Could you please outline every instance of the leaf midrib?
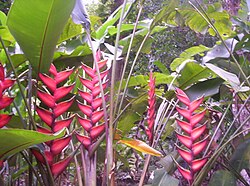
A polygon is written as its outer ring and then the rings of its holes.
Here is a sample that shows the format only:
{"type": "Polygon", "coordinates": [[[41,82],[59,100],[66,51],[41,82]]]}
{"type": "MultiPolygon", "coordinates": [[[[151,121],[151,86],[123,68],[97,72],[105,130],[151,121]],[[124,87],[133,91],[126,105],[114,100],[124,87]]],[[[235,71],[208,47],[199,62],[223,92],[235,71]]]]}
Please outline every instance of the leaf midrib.
{"type": "Polygon", "coordinates": [[[52,2],[50,7],[48,16],[46,21],[46,25],[43,33],[43,38],[41,44],[40,55],[38,69],[38,73],[40,73],[40,70],[43,57],[43,53],[45,44],[45,42],[47,35],[48,26],[50,22],[51,14],[53,8],[52,7],[54,6],[55,0],[52,1],[54,2],[52,2]]]}

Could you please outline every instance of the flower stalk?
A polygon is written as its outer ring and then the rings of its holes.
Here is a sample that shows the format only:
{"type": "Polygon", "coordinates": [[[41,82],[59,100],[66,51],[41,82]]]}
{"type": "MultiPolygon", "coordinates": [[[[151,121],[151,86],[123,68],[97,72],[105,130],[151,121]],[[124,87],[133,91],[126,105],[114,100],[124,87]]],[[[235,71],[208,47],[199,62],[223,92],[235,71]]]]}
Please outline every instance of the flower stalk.
{"type": "MultiPolygon", "coordinates": [[[[40,73],[39,76],[46,88],[43,90],[38,89],[37,95],[41,102],[47,109],[37,106],[36,110],[38,115],[41,119],[47,126],[46,128],[37,125],[37,131],[47,134],[53,134],[65,128],[69,128],[70,125],[75,115],[65,119],[61,120],[57,119],[68,110],[72,104],[74,100],[74,96],[65,102],[60,100],[70,93],[74,86],[74,84],[66,86],[58,86],[66,80],[72,73],[74,69],[68,69],[64,71],[58,72],[53,64],[52,64],[49,71],[50,76],[40,73]]],[[[70,162],[73,157],[69,156],[59,161],[61,152],[68,146],[71,139],[71,135],[68,135],[63,138],[47,142],[46,143],[46,149],[43,156],[38,150],[32,150],[33,154],[34,154],[38,161],[45,165],[48,163],[50,167],[52,175],[57,178],[66,168],[70,162]]]]}
{"type": "Polygon", "coordinates": [[[184,118],[182,119],[176,119],[177,122],[183,132],[183,133],[176,132],[177,137],[180,142],[183,146],[183,148],[176,144],[177,150],[179,154],[185,161],[188,165],[189,169],[184,168],[177,163],[177,167],[182,176],[188,181],[190,186],[192,184],[196,174],[204,165],[207,161],[208,157],[198,158],[196,157],[203,151],[206,146],[208,142],[208,135],[205,136],[206,124],[198,124],[203,118],[205,114],[206,110],[201,111],[203,112],[196,113],[195,110],[199,108],[202,103],[204,98],[202,97],[198,99],[191,102],[187,95],[182,90],[177,88],[176,91],[176,95],[180,102],[187,106],[186,108],[180,107],[176,107],[177,112],[184,118]]]}

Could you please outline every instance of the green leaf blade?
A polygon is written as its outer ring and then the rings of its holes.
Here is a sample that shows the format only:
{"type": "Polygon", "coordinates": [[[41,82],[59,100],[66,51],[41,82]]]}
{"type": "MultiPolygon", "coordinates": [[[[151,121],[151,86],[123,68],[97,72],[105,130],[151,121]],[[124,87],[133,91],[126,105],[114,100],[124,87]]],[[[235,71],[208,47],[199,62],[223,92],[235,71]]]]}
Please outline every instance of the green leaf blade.
{"type": "Polygon", "coordinates": [[[8,17],[7,22],[9,29],[12,34],[21,47],[24,53],[30,61],[33,68],[36,72],[47,72],[49,68],[53,58],[54,51],[56,47],[57,42],[64,27],[67,22],[71,12],[74,6],[75,2],[74,0],[65,0],[62,4],[62,1],[58,0],[38,0],[34,1],[24,0],[16,0],[12,6],[9,13],[8,17]]]}
{"type": "Polygon", "coordinates": [[[28,148],[33,145],[42,143],[48,141],[54,140],[63,137],[65,134],[65,130],[60,131],[60,132],[53,135],[49,135],[30,130],[18,129],[1,129],[0,132],[0,159],[2,159],[28,148]]]}

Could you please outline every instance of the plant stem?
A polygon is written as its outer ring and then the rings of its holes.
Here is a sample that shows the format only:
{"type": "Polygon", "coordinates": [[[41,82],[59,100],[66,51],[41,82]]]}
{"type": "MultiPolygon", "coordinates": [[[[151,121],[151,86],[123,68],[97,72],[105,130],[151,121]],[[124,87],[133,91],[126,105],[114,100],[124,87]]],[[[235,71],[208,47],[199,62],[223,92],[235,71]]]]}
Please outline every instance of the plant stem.
{"type": "MultiPolygon", "coordinates": [[[[44,186],[43,182],[42,182],[40,177],[37,172],[34,168],[32,164],[23,152],[20,152],[20,153],[25,160],[29,165],[29,167],[33,173],[34,173],[37,178],[38,183],[42,186],[43,184],[44,186]]],[[[32,185],[32,182],[29,182],[29,185],[32,185]]]]}
{"type": "MultiPolygon", "coordinates": [[[[74,159],[76,168],[76,171],[78,183],[79,186],[83,186],[81,174],[80,169],[79,163],[78,163],[76,155],[74,155],[74,159]]],[[[70,142],[72,150],[73,151],[75,151],[74,146],[72,140],[70,142]]]]}
{"type": "MultiPolygon", "coordinates": [[[[140,2],[140,7],[136,20],[133,31],[131,37],[131,38],[128,49],[126,57],[124,64],[122,75],[120,81],[118,90],[117,95],[116,106],[115,104],[114,113],[116,114],[117,107],[119,102],[119,98],[118,100],[122,87],[122,82],[124,78],[128,61],[130,54],[133,42],[135,35],[135,34],[137,27],[142,11],[143,7],[141,3],[140,2]]],[[[120,111],[119,109],[118,113],[118,115],[120,111]]],[[[116,128],[115,126],[114,128],[116,128]]]]}
{"type": "Polygon", "coordinates": [[[217,146],[221,146],[227,136],[234,124],[238,117],[239,115],[240,117],[240,114],[245,107],[248,102],[249,98],[250,100],[250,95],[245,101],[244,103],[238,112],[236,116],[234,116],[234,118],[232,122],[227,130],[220,141],[219,145],[217,146]]]}
{"type": "Polygon", "coordinates": [[[152,155],[147,155],[147,157],[146,157],[143,170],[139,184],[139,186],[143,186],[144,180],[146,175],[150,160],[151,156],[152,155]]]}
{"type": "Polygon", "coordinates": [[[221,118],[219,123],[216,128],[212,137],[210,140],[208,145],[207,146],[205,151],[204,152],[203,156],[204,158],[207,154],[210,147],[214,140],[214,138],[215,138],[218,131],[227,113],[232,103],[231,101],[230,105],[229,103],[223,115],[222,114],[222,118],[221,118]]]}

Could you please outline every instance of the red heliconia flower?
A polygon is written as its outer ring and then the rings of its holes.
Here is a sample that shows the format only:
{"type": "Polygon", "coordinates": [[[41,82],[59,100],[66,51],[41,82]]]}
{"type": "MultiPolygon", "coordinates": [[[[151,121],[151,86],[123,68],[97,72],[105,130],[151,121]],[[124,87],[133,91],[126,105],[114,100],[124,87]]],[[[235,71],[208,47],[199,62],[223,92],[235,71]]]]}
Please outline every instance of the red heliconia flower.
{"type": "MultiPolygon", "coordinates": [[[[41,107],[37,107],[36,111],[41,119],[48,127],[44,128],[40,126],[37,127],[37,131],[47,134],[52,134],[57,132],[65,127],[68,128],[72,121],[74,117],[74,115],[68,118],[59,120],[58,117],[65,113],[69,108],[72,104],[74,100],[74,97],[66,101],[59,101],[63,98],[70,93],[74,86],[74,84],[66,86],[59,87],[59,83],[60,84],[67,79],[72,73],[74,69],[69,69],[58,73],[53,63],[50,68],[49,72],[51,76],[44,74],[39,74],[40,79],[46,86],[48,90],[46,91],[38,90],[37,94],[40,101],[48,108],[46,109],[41,107]]],[[[44,153],[46,160],[43,157],[38,151],[34,150],[33,149],[33,153],[37,159],[39,161],[44,164],[48,162],[50,166],[52,174],[56,177],[62,172],[64,171],[67,166],[69,162],[69,158],[66,158],[59,163],[55,162],[56,158],[69,143],[71,139],[71,135],[66,136],[66,137],[59,139],[47,142],[46,141],[47,149],[44,153]]]]}
{"type": "Polygon", "coordinates": [[[201,125],[199,123],[203,118],[205,114],[206,110],[199,113],[193,112],[200,106],[203,101],[203,97],[198,99],[191,102],[187,95],[182,90],[177,88],[176,91],[176,95],[180,102],[186,105],[186,108],[176,107],[177,110],[180,115],[183,116],[183,120],[177,119],[176,120],[178,124],[181,128],[183,132],[182,134],[177,132],[176,133],[178,139],[180,143],[184,145],[184,148],[180,147],[181,146],[176,145],[179,155],[186,161],[189,166],[189,169],[186,169],[177,164],[177,167],[182,176],[190,182],[188,183],[192,183],[194,179],[195,173],[199,171],[203,167],[207,160],[207,157],[201,158],[196,157],[203,151],[207,144],[208,140],[208,136],[205,136],[206,124],[201,125]]]}
{"type": "MultiPolygon", "coordinates": [[[[89,150],[89,148],[104,131],[105,127],[104,123],[100,124],[100,122],[104,116],[104,112],[102,108],[102,104],[103,102],[100,94],[101,90],[99,84],[97,72],[95,68],[91,68],[83,64],[82,68],[88,76],[87,80],[86,78],[79,77],[81,82],[89,91],[83,91],[79,89],[78,91],[80,95],[86,102],[86,105],[78,101],[78,105],[81,111],[85,116],[85,117],[78,116],[78,122],[83,128],[86,132],[86,135],[81,135],[77,133],[76,134],[77,139],[82,143],[85,148],[89,150]]],[[[102,86],[104,90],[107,86],[108,81],[106,79],[108,73],[108,69],[104,69],[106,66],[107,60],[101,60],[101,51],[97,51],[96,58],[98,63],[98,67],[100,71],[100,75],[102,82],[102,86]]],[[[105,98],[107,97],[105,94],[105,98]]]]}
{"type": "Polygon", "coordinates": [[[150,71],[149,82],[148,100],[148,110],[147,114],[148,128],[146,128],[146,133],[149,139],[150,143],[151,145],[153,141],[154,128],[155,118],[156,115],[155,112],[156,97],[155,92],[155,77],[153,77],[153,73],[154,72],[150,71]]]}
{"type": "MultiPolygon", "coordinates": [[[[12,103],[14,98],[8,96],[4,94],[4,91],[13,85],[15,81],[11,79],[7,78],[5,78],[4,68],[0,62],[0,110],[1,110],[7,107],[12,103]]],[[[4,127],[10,120],[11,119],[11,115],[7,114],[0,114],[0,128],[4,127]]]]}

